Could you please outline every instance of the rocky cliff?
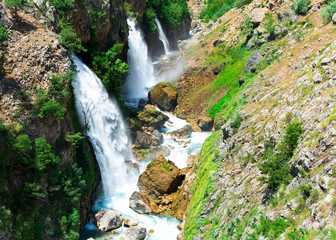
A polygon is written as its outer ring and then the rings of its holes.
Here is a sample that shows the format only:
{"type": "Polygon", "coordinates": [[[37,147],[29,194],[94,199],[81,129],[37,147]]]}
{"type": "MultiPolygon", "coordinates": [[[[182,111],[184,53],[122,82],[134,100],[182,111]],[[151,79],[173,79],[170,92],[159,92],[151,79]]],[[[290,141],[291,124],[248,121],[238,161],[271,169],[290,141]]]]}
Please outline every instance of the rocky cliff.
{"type": "Polygon", "coordinates": [[[211,24],[198,23],[199,29],[193,40],[185,43],[187,49],[185,56],[195,71],[187,72],[178,83],[183,92],[179,96],[177,112],[193,121],[200,114],[208,114],[214,118],[217,131],[204,143],[202,151],[195,164],[195,181],[191,189],[192,197],[185,219],[183,239],[335,239],[335,176],[334,172],[335,160],[335,83],[334,58],[336,46],[333,23],[323,24],[320,13],[325,7],[325,2],[315,1],[310,3],[306,14],[299,15],[295,13],[290,1],[255,1],[240,9],[233,9],[211,24]]]}

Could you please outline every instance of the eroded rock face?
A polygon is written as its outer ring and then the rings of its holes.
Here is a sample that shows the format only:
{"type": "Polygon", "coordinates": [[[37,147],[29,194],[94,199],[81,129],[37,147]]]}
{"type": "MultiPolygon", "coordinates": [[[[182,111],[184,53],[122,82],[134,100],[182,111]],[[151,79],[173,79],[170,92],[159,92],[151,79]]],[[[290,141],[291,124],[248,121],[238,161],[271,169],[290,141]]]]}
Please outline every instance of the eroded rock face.
{"type": "Polygon", "coordinates": [[[141,226],[136,226],[131,228],[130,228],[126,230],[123,234],[121,238],[124,240],[144,240],[146,238],[147,232],[146,228],[141,226]]]}
{"type": "Polygon", "coordinates": [[[105,49],[109,43],[113,42],[126,43],[127,41],[128,33],[127,20],[125,10],[123,6],[124,2],[121,0],[106,1],[88,0],[76,0],[74,4],[74,8],[72,14],[71,22],[77,35],[81,40],[84,44],[88,43],[92,40],[99,44],[101,49],[105,49]],[[96,12],[100,12],[104,17],[99,18],[93,14],[96,12]],[[95,32],[92,31],[92,26],[94,26],[95,32]]]}
{"type": "Polygon", "coordinates": [[[191,126],[189,125],[187,125],[182,128],[172,132],[171,135],[174,137],[182,139],[186,139],[190,137],[192,133],[192,131],[193,131],[191,126]]]}
{"type": "Polygon", "coordinates": [[[182,183],[185,177],[172,161],[166,160],[162,155],[150,163],[144,173],[141,174],[138,181],[138,185],[142,192],[146,193],[153,198],[157,198],[161,195],[174,193],[182,183]]]}
{"type": "Polygon", "coordinates": [[[159,209],[155,202],[154,201],[148,194],[144,193],[135,192],[131,195],[129,203],[129,207],[135,211],[141,214],[154,214],[158,213],[159,209]]]}
{"type": "Polygon", "coordinates": [[[101,231],[105,232],[116,229],[122,226],[122,225],[124,218],[120,212],[113,210],[108,210],[104,209],[100,211],[95,215],[95,221],[98,229],[101,231]]]}
{"type": "Polygon", "coordinates": [[[213,119],[209,117],[205,116],[200,116],[197,121],[197,124],[202,131],[211,131],[211,130],[213,127],[213,119]]]}
{"type": "Polygon", "coordinates": [[[177,104],[177,100],[178,92],[177,88],[172,84],[170,83],[166,83],[162,82],[158,84],[157,84],[148,94],[150,102],[160,108],[161,110],[166,111],[173,111],[175,108],[177,104]]]}

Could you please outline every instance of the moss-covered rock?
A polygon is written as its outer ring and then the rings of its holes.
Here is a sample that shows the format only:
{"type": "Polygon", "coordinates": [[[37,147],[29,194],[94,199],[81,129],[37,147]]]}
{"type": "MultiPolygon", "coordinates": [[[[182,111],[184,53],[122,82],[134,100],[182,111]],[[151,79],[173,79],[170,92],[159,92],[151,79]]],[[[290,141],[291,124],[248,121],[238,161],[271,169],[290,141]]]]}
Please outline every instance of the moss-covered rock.
{"type": "Polygon", "coordinates": [[[157,84],[148,94],[150,102],[160,108],[161,110],[166,111],[174,111],[175,108],[177,104],[178,90],[172,83],[168,83],[162,82],[158,84],[157,84]]]}

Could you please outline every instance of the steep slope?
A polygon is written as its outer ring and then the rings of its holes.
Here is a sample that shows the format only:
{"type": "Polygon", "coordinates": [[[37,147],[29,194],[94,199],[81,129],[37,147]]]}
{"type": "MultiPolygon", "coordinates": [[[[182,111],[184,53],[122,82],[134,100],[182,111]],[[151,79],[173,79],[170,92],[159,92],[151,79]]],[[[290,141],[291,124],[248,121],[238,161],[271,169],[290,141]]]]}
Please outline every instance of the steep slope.
{"type": "Polygon", "coordinates": [[[232,9],[215,23],[211,23],[195,37],[199,42],[185,53],[185,57],[195,69],[186,74],[179,83],[182,90],[189,86],[192,92],[187,90],[181,96],[177,112],[181,115],[195,121],[197,115],[207,113],[215,118],[216,131],[206,142],[196,164],[196,180],[191,189],[192,198],[186,217],[183,235],[185,239],[256,239],[260,238],[275,239],[334,239],[335,213],[335,145],[335,89],[334,58],[336,47],[334,26],[330,24],[323,25],[320,15],[323,2],[313,1],[306,16],[296,15],[291,10],[290,2],[273,5],[255,1],[241,9],[232,9]],[[264,6],[268,12],[259,26],[251,24],[256,8],[264,6]],[[245,72],[253,59],[252,72],[245,72]],[[207,76],[209,80],[199,83],[203,76],[207,76]]]}

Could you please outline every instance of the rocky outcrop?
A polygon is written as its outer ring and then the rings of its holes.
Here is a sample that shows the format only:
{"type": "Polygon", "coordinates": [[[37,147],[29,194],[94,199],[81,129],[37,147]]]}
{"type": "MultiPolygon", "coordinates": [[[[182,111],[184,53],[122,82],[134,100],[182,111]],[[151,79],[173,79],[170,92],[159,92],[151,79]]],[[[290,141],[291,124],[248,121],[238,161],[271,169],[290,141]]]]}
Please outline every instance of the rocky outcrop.
{"type": "Polygon", "coordinates": [[[176,192],[177,188],[181,185],[183,181],[185,176],[175,165],[172,161],[165,159],[162,155],[149,164],[145,172],[141,174],[138,181],[138,185],[141,191],[147,194],[155,199],[159,197],[160,195],[169,194],[176,192]]]}
{"type": "Polygon", "coordinates": [[[188,38],[190,35],[189,33],[191,28],[191,24],[192,20],[190,16],[188,16],[183,19],[181,24],[178,26],[166,25],[168,24],[162,23],[163,27],[165,30],[165,32],[170,44],[170,47],[173,49],[177,49],[178,47],[178,42],[179,40],[188,38]]]}
{"type": "Polygon", "coordinates": [[[126,240],[143,240],[145,239],[147,235],[147,231],[145,227],[140,226],[137,226],[130,228],[125,231],[121,237],[121,239],[126,240]]]}
{"type": "Polygon", "coordinates": [[[87,44],[91,41],[98,43],[100,48],[104,49],[109,46],[110,43],[117,42],[125,44],[127,42],[128,34],[128,28],[126,14],[124,8],[124,3],[122,0],[104,1],[76,0],[71,11],[71,18],[69,19],[77,35],[82,41],[83,44],[87,44]]]}
{"type": "Polygon", "coordinates": [[[144,0],[126,0],[126,1],[130,6],[132,12],[137,13],[137,20],[140,21],[141,21],[144,14],[146,5],[146,1],[144,0]]]}
{"type": "Polygon", "coordinates": [[[193,131],[192,127],[189,125],[184,126],[183,128],[176,130],[171,133],[172,136],[180,139],[186,139],[190,137],[193,131]]]}
{"type": "Polygon", "coordinates": [[[122,226],[122,224],[124,220],[124,218],[121,213],[115,210],[108,210],[104,209],[95,214],[95,221],[97,228],[101,231],[105,232],[116,229],[122,226]]]}
{"type": "Polygon", "coordinates": [[[173,111],[175,108],[177,104],[177,100],[178,92],[177,88],[171,83],[166,83],[162,82],[158,84],[157,84],[148,94],[150,102],[160,108],[161,110],[166,111],[173,111]]]}
{"type": "Polygon", "coordinates": [[[197,121],[197,123],[198,127],[202,130],[200,131],[211,131],[213,127],[213,122],[214,122],[212,118],[205,116],[200,116],[197,121]]]}
{"type": "Polygon", "coordinates": [[[131,196],[129,202],[129,207],[135,211],[141,214],[155,214],[159,212],[159,208],[158,207],[154,201],[148,194],[144,193],[134,192],[131,196]]]}

